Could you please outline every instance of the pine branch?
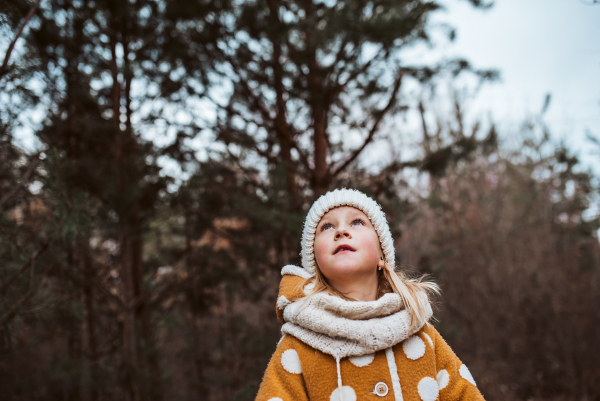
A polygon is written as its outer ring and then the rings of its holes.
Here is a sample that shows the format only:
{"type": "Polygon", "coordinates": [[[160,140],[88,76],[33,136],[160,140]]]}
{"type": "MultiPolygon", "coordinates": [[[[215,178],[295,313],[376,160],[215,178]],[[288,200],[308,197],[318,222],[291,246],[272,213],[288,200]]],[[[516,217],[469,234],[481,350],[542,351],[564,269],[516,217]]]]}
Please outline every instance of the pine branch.
{"type": "Polygon", "coordinates": [[[7,72],[8,68],[8,63],[17,41],[22,34],[25,28],[28,24],[35,13],[41,2],[41,0],[37,0],[28,13],[12,41],[10,43],[6,53],[1,67],[0,68],[0,78],[7,72]]]}
{"type": "Polygon", "coordinates": [[[9,310],[2,318],[0,321],[0,328],[1,328],[11,320],[16,314],[21,306],[22,305],[32,297],[33,293],[33,289],[31,288],[30,288],[25,295],[25,296],[15,303],[13,305],[9,310]]]}
{"type": "MultiPolygon", "coordinates": [[[[384,53],[383,49],[380,49],[377,54],[376,54],[368,61],[361,67],[353,71],[343,83],[340,83],[330,88],[330,93],[334,94],[338,94],[342,92],[346,87],[349,83],[353,81],[366,72],[377,59],[384,53]]],[[[335,81],[337,82],[339,78],[347,69],[341,69],[336,75],[335,81]]]]}
{"type": "Polygon", "coordinates": [[[375,113],[376,115],[375,120],[367,136],[360,147],[353,151],[347,159],[333,171],[332,176],[334,177],[347,168],[362,152],[373,139],[379,128],[379,126],[383,118],[396,102],[397,95],[401,86],[403,75],[401,72],[397,78],[389,100],[386,106],[381,110],[375,113]]]}
{"type": "Polygon", "coordinates": [[[32,264],[37,258],[41,254],[48,248],[48,243],[43,243],[41,247],[12,275],[0,286],[0,295],[3,295],[12,282],[32,264]]]}
{"type": "MultiPolygon", "coordinates": [[[[29,263],[30,268],[30,272],[29,287],[27,293],[23,297],[13,304],[11,308],[4,315],[0,321],[0,328],[4,327],[18,312],[20,307],[28,301],[35,293],[36,285],[35,280],[34,263],[29,263]]],[[[41,274],[42,274],[48,269],[47,265],[43,270],[41,274]]]]}
{"type": "Polygon", "coordinates": [[[23,188],[23,183],[27,182],[33,172],[39,163],[39,154],[34,155],[34,159],[27,169],[23,176],[20,184],[14,186],[10,191],[0,198],[0,208],[13,197],[23,188]]]}
{"type": "MultiPolygon", "coordinates": [[[[239,78],[240,78],[238,83],[241,84],[244,94],[248,96],[253,102],[253,104],[262,117],[264,121],[274,121],[261,99],[260,96],[255,94],[248,84],[247,80],[243,76],[238,65],[235,60],[226,54],[220,49],[218,50],[220,54],[229,64],[239,78]]],[[[308,158],[293,138],[297,136],[297,132],[288,124],[287,128],[292,131],[290,134],[291,147],[297,150],[301,161],[307,170],[311,171],[310,164],[308,158]]],[[[272,131],[273,127],[265,124],[258,124],[255,120],[254,123],[267,129],[272,131]]],[[[261,156],[265,157],[262,151],[255,146],[254,148],[261,156]]]]}

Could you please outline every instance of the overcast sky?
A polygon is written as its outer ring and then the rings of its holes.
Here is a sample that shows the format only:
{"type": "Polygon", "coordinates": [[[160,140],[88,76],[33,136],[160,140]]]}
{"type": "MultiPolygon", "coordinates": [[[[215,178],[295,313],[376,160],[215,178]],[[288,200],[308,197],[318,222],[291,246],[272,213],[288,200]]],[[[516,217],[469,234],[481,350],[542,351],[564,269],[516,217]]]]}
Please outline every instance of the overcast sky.
{"type": "MultiPolygon", "coordinates": [[[[501,74],[501,82],[484,87],[475,100],[469,104],[469,111],[482,114],[493,113],[494,121],[500,123],[501,132],[510,132],[520,125],[526,117],[539,113],[547,93],[552,93],[552,100],[545,119],[557,139],[565,139],[571,147],[581,155],[586,164],[593,166],[595,171],[600,174],[600,156],[592,156],[592,148],[586,138],[587,131],[600,138],[600,2],[594,5],[592,0],[496,0],[494,6],[486,11],[474,9],[467,0],[443,0],[447,6],[446,10],[435,14],[434,21],[448,23],[457,29],[457,38],[454,42],[436,41],[438,45],[433,49],[423,50],[423,58],[439,59],[443,57],[460,56],[466,58],[477,68],[497,68],[501,74]]],[[[28,148],[33,146],[34,142],[30,129],[22,132],[21,143],[28,148]]]]}
{"type": "Polygon", "coordinates": [[[496,68],[500,70],[502,82],[484,88],[472,105],[481,110],[492,110],[496,121],[500,121],[504,124],[519,124],[527,116],[540,112],[546,93],[552,93],[552,100],[545,118],[556,138],[564,139],[580,154],[586,163],[593,164],[596,171],[600,171],[600,156],[592,156],[585,132],[590,132],[600,139],[600,3],[593,5],[593,0],[496,0],[494,6],[488,11],[475,10],[467,1],[447,0],[448,8],[436,17],[441,21],[447,21],[457,29],[457,40],[453,43],[444,45],[441,51],[448,55],[462,55],[477,67],[496,68]]]}

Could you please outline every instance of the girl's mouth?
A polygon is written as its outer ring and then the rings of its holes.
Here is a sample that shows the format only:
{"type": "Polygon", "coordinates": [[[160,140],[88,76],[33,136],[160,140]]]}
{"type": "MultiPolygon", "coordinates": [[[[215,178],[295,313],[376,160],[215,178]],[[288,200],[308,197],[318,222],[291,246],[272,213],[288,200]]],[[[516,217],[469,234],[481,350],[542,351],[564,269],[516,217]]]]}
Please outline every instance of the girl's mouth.
{"type": "Polygon", "coordinates": [[[354,252],[355,250],[354,248],[348,245],[346,245],[342,244],[337,247],[334,252],[334,255],[343,252],[354,252]]]}

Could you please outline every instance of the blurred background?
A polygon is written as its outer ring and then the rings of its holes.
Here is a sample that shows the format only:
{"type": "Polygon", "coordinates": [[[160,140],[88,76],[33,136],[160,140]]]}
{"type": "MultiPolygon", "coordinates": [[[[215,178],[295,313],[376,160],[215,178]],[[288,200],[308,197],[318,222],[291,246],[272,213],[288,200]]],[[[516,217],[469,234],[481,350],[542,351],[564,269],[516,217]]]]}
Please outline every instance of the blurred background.
{"type": "Polygon", "coordinates": [[[499,0],[495,3],[475,0],[0,0],[0,387],[2,400],[252,400],[280,335],[274,308],[282,265],[300,263],[300,235],[305,214],[316,197],[338,186],[360,189],[381,203],[391,225],[401,269],[432,276],[443,288],[435,325],[472,372],[487,400],[600,400],[600,247],[598,242],[600,173],[600,5],[593,0],[499,0]]]}

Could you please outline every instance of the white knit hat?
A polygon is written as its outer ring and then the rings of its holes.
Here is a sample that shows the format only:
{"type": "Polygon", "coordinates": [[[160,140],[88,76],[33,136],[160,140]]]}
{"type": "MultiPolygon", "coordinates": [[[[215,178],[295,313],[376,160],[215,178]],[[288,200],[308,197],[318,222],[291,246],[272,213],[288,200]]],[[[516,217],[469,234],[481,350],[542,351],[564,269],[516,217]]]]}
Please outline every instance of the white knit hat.
{"type": "Polygon", "coordinates": [[[314,251],[314,244],[316,229],[319,222],[323,216],[331,209],[341,206],[350,206],[361,210],[369,219],[379,237],[380,244],[384,254],[385,260],[390,267],[394,268],[395,253],[392,236],[384,213],[379,205],[374,200],[358,190],[348,189],[343,188],[328,192],[315,201],[308,213],[305,221],[301,245],[302,249],[301,254],[303,267],[311,276],[315,276],[316,266],[314,251]]]}

